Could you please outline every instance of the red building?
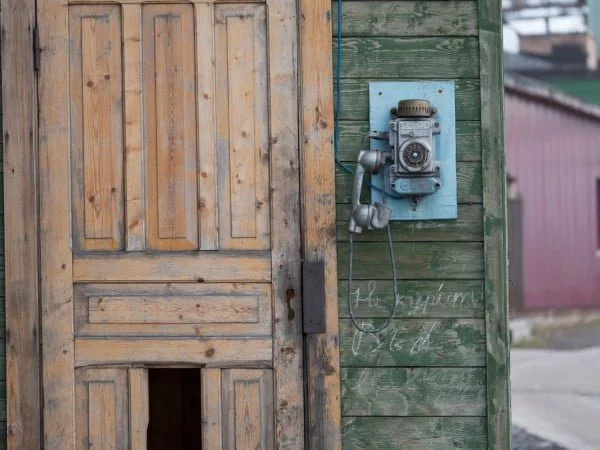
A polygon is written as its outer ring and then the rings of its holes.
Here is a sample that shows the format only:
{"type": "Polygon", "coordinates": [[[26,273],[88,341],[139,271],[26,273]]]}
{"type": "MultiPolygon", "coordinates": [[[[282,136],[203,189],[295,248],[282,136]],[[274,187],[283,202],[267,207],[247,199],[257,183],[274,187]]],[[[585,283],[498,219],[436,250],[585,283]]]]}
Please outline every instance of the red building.
{"type": "Polygon", "coordinates": [[[578,99],[558,92],[538,82],[506,75],[505,124],[507,171],[513,182],[509,190],[511,223],[509,232],[511,276],[512,304],[524,309],[600,307],[600,107],[583,103],[578,99]],[[522,235],[519,231],[519,215],[522,229],[522,235]]]}

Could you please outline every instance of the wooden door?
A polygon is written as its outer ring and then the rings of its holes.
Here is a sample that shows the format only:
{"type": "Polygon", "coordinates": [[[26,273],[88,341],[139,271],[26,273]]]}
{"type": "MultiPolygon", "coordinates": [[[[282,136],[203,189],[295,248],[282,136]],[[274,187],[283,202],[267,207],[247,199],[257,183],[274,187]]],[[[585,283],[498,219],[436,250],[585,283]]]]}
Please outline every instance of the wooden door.
{"type": "Polygon", "coordinates": [[[303,395],[300,293],[300,247],[297,82],[297,29],[295,0],[238,1],[37,0],[41,53],[39,79],[39,159],[44,438],[46,450],[145,448],[148,422],[148,367],[201,367],[202,438],[206,449],[303,448],[303,395]]]}

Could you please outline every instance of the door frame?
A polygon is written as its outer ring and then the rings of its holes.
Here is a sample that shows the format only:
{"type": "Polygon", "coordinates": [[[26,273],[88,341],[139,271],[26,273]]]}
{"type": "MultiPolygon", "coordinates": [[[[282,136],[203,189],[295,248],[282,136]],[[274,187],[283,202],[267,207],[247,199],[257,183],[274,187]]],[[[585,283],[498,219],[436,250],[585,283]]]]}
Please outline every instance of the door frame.
{"type": "MultiPolygon", "coordinates": [[[[0,19],[3,35],[1,51],[2,63],[2,96],[5,107],[3,113],[4,186],[5,212],[5,250],[7,441],[9,450],[41,448],[43,441],[41,379],[39,261],[38,148],[37,135],[38,123],[37,86],[36,13],[35,0],[1,0],[0,19]]],[[[341,425],[336,243],[335,171],[332,147],[333,119],[331,21],[330,0],[297,0],[299,40],[299,101],[302,252],[305,261],[323,261],[325,265],[325,318],[326,332],[306,335],[304,340],[306,384],[305,415],[306,449],[341,449],[341,425]]]]}

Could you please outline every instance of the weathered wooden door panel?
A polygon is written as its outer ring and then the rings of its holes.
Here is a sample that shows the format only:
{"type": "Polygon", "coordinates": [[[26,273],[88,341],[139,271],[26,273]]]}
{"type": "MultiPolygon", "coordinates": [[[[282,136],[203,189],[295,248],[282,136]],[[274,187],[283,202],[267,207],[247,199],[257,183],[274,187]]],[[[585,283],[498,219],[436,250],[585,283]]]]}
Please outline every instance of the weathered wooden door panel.
{"type": "Polygon", "coordinates": [[[268,450],[274,447],[273,438],[273,372],[268,369],[203,369],[202,374],[202,406],[203,442],[204,448],[221,450],[254,449],[268,450]]]}
{"type": "Polygon", "coordinates": [[[75,391],[76,413],[75,420],[76,448],[81,450],[96,449],[107,450],[111,449],[115,450],[129,448],[133,450],[147,450],[147,430],[149,419],[149,404],[148,373],[146,369],[136,368],[129,369],[121,368],[83,368],[76,370],[75,378],[76,382],[75,391]]]}
{"type": "Polygon", "coordinates": [[[91,448],[145,449],[149,414],[148,367],[202,366],[203,436],[207,448],[303,448],[303,396],[300,297],[300,252],[297,95],[296,8],[294,0],[259,3],[91,1],[38,0],[38,16],[42,54],[40,70],[40,194],[42,261],[43,377],[45,449],[91,448]]]}
{"type": "Polygon", "coordinates": [[[219,5],[216,9],[216,36],[215,40],[217,89],[216,93],[217,117],[217,156],[220,229],[220,245],[224,248],[253,249],[269,249],[269,158],[267,72],[267,55],[265,18],[265,7],[261,5],[219,5]]]}
{"type": "Polygon", "coordinates": [[[146,198],[147,238],[148,249],[159,250],[189,250],[198,248],[198,225],[196,125],[194,19],[193,4],[181,5],[143,5],[142,10],[142,30],[144,121],[146,198]]]}
{"type": "Polygon", "coordinates": [[[78,369],[75,376],[76,428],[76,449],[81,450],[95,449],[108,450],[128,448],[129,440],[129,407],[127,369],[78,369]]]}
{"type": "Polygon", "coordinates": [[[103,283],[99,284],[79,284],[75,286],[74,306],[75,310],[75,336],[194,336],[223,336],[240,337],[259,336],[270,337],[272,333],[272,309],[271,292],[269,284],[194,283],[142,283],[131,285],[103,283]]]}
{"type": "Polygon", "coordinates": [[[120,8],[115,5],[96,6],[72,6],[69,19],[70,51],[69,70],[70,88],[71,152],[72,188],[73,243],[75,250],[118,250],[124,248],[124,214],[125,208],[123,178],[123,134],[121,62],[121,30],[120,8]]]}

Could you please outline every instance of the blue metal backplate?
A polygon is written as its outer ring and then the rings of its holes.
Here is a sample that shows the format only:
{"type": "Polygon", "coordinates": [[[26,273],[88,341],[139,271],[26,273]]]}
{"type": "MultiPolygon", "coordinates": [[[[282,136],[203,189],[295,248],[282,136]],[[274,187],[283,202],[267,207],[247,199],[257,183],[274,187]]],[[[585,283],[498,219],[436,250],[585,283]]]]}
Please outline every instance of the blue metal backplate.
{"type": "MultiPolygon", "coordinates": [[[[436,155],[441,164],[441,188],[434,194],[424,196],[415,208],[408,199],[392,197],[388,190],[386,197],[387,206],[392,209],[391,220],[457,219],[456,149],[455,83],[451,81],[411,81],[409,82],[369,82],[369,101],[370,131],[387,131],[391,108],[397,106],[398,100],[409,99],[426,99],[438,110],[434,118],[440,123],[441,133],[435,136],[436,155]]],[[[388,142],[371,139],[371,148],[389,152],[388,142]]],[[[370,180],[375,187],[382,188],[382,177],[387,177],[387,169],[378,175],[373,175],[370,180]]],[[[370,193],[372,201],[383,202],[383,193],[373,188],[370,193]]]]}

